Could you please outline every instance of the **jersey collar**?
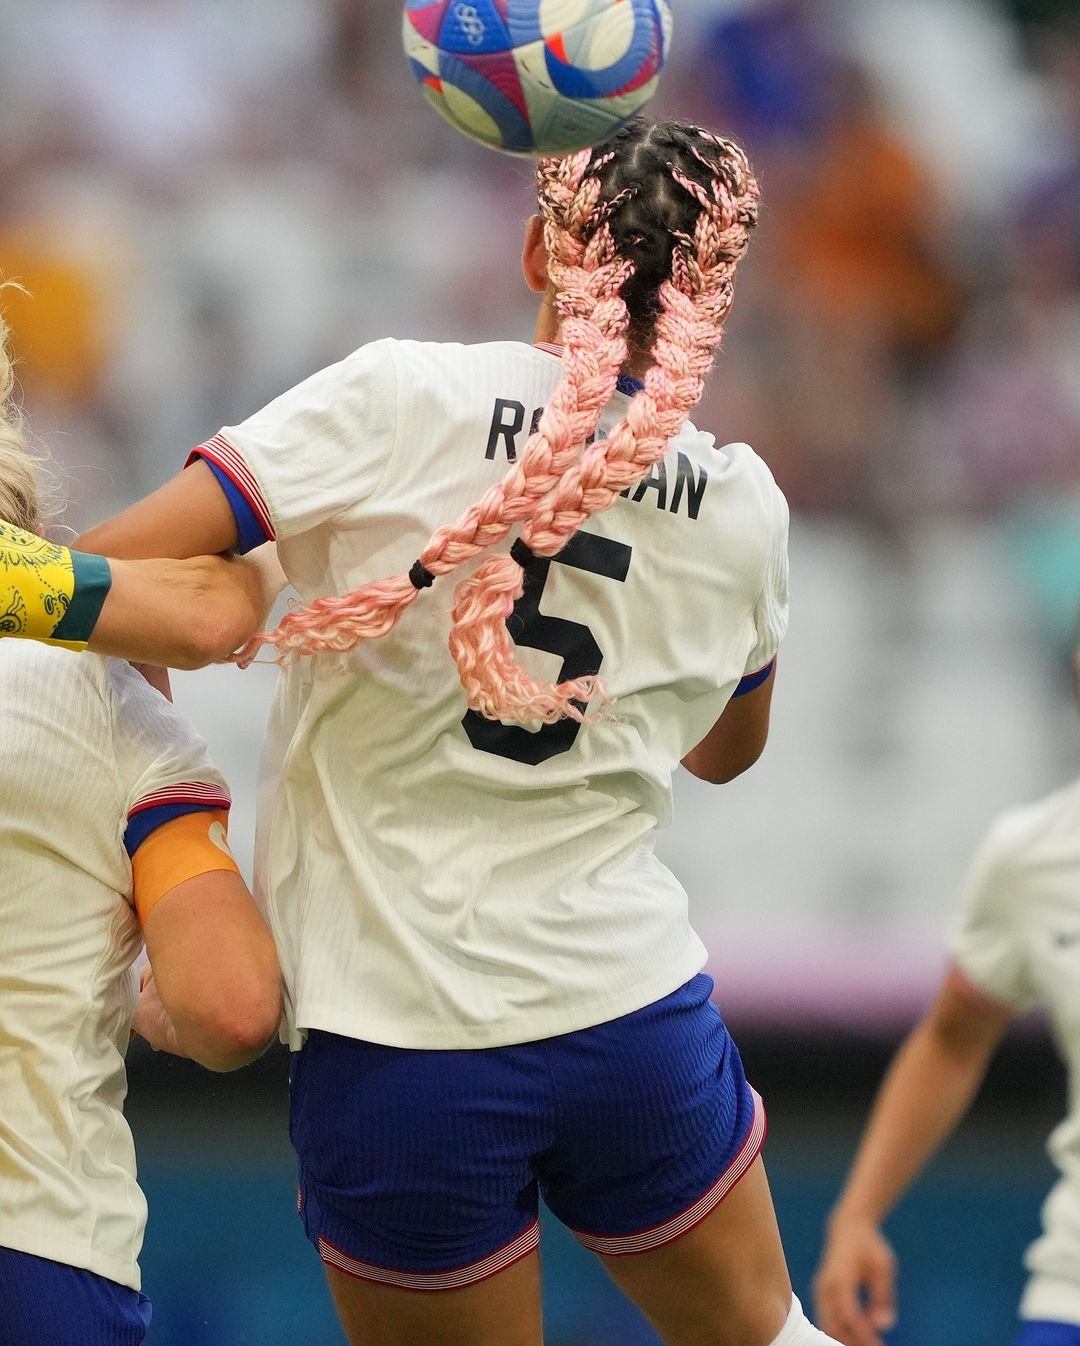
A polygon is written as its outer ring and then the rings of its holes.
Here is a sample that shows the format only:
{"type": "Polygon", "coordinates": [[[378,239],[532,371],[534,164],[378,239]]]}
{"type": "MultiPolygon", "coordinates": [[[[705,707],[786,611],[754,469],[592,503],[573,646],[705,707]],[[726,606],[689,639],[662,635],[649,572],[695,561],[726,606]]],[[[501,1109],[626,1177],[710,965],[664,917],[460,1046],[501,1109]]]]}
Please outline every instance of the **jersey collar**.
{"type": "MultiPolygon", "coordinates": [[[[616,383],[617,391],[629,397],[633,396],[644,388],[644,382],[624,372],[619,374],[616,383]]],[[[543,342],[535,342],[534,347],[561,359],[565,348],[562,344],[543,342]]]]}

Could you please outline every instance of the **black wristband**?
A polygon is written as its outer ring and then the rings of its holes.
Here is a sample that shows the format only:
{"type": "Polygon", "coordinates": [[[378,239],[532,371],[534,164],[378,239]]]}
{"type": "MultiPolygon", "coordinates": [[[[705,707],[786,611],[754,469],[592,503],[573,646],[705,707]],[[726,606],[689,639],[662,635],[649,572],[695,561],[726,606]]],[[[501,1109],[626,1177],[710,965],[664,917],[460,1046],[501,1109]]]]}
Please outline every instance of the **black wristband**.
{"type": "Polygon", "coordinates": [[[430,587],[434,582],[436,576],[423,565],[418,559],[413,565],[408,573],[408,577],[411,583],[418,591],[430,587]]]}
{"type": "Polygon", "coordinates": [[[527,568],[531,562],[536,561],[536,555],[532,550],[520,537],[513,544],[510,550],[510,556],[523,569],[527,568]]]}

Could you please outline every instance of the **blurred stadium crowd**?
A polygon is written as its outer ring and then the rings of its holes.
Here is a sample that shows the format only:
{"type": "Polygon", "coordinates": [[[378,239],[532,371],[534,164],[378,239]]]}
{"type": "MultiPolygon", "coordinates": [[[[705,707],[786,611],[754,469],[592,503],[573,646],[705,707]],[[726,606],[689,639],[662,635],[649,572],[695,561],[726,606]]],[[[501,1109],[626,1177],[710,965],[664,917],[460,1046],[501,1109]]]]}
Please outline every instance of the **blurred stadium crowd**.
{"type": "MultiPolygon", "coordinates": [[[[771,751],[751,784],[724,797],[732,837],[725,919],[755,952],[743,963],[748,992],[762,963],[806,962],[807,938],[833,951],[822,978],[838,986],[835,960],[866,969],[857,931],[895,937],[893,968],[921,966],[936,949],[969,849],[998,807],[1046,791],[1076,769],[1068,667],[1080,581],[1080,19],[1072,0],[674,0],[677,41],[655,110],[716,125],[747,143],[765,186],[763,226],[742,272],[729,340],[699,422],[724,439],[748,439],[770,464],[793,506],[793,614],[771,751]],[[838,954],[837,921],[855,942],[838,954]],[[787,844],[771,844],[780,817],[787,844]]],[[[516,277],[521,223],[531,210],[531,168],[460,139],[424,105],[400,53],[400,0],[1,0],[0,270],[32,293],[5,296],[33,426],[61,466],[67,524],[77,530],[159,483],[201,441],[314,370],[378,335],[469,340],[532,335],[532,300],[516,277]]],[[[716,807],[684,783],[682,875],[692,890],[713,891],[716,858],[686,842],[716,807]]],[[[239,794],[245,794],[250,735],[237,770],[215,742],[239,794]]],[[[762,993],[807,985],[776,973],[762,993]]]]}
{"type": "MultiPolygon", "coordinates": [[[[35,299],[14,309],[27,397],[43,431],[62,426],[78,482],[76,513],[95,515],[160,478],[187,444],[364,340],[387,333],[468,340],[529,330],[526,296],[516,332],[512,304],[518,224],[529,208],[528,168],[472,148],[437,123],[418,96],[399,53],[398,0],[6,0],[0,62],[5,131],[0,144],[0,256],[6,276],[25,280],[35,299]]],[[[765,185],[766,223],[741,285],[737,323],[707,421],[750,439],[772,465],[796,511],[855,519],[900,540],[913,516],[1005,512],[1076,489],[1080,478],[1080,18],[1044,6],[1045,22],[1023,27],[991,0],[680,0],[676,48],[657,109],[698,118],[748,142],[765,185]]]]}

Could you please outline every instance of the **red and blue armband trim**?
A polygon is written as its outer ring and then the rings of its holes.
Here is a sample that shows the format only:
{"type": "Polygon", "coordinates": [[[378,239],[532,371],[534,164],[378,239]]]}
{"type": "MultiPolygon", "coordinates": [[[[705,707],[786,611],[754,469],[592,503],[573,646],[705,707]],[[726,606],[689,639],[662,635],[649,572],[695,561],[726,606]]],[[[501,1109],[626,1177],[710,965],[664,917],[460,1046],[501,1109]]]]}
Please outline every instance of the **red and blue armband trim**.
{"type": "Polygon", "coordinates": [[[276,538],[268,507],[255,479],[240,454],[221,434],[194,449],[188,457],[185,467],[197,460],[203,460],[213,473],[226,497],[235,521],[237,530],[237,542],[233,550],[242,555],[276,538]]]}
{"type": "Polygon", "coordinates": [[[227,813],[232,806],[228,793],[208,784],[193,782],[156,792],[139,801],[129,812],[123,843],[131,858],[151,833],[166,823],[190,813],[223,811],[227,813]]]}
{"type": "Polygon", "coordinates": [[[743,677],[732,694],[732,699],[742,696],[754,691],[765,683],[771,675],[774,669],[776,661],[775,657],[762,668],[743,677]]]}

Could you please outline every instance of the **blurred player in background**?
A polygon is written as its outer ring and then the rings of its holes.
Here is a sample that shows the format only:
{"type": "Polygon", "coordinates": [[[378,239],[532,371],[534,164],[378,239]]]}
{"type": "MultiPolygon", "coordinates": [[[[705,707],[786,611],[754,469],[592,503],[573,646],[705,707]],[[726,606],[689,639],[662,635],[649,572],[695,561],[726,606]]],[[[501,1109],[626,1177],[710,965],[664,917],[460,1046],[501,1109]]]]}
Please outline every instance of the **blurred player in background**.
{"type": "MultiPolygon", "coordinates": [[[[140,1291],[139,1255],[147,1207],[136,1182],[132,1137],[121,1112],[127,1087],[124,1060],[132,1025],[157,1046],[190,1056],[212,1070],[232,1070],[260,1055],[275,1030],[280,1010],[279,970],[270,935],[228,851],[225,828],[230,797],[203,744],[166,700],[127,664],[11,640],[0,642],[0,873],[0,1346],[132,1346],[143,1341],[151,1309],[140,1291]],[[144,942],[153,964],[136,1007],[136,962],[144,942]]],[[[0,320],[0,514],[33,534],[41,527],[38,484],[18,414],[11,405],[12,371],[0,320]]],[[[83,600],[93,606],[96,589],[94,573],[84,573],[83,600]]],[[[19,619],[9,601],[0,628],[19,619]]],[[[13,561],[0,547],[0,576],[13,561]]]]}
{"type": "MultiPolygon", "coordinates": [[[[1076,1104],[1080,1063],[1080,787],[1080,780],[1034,804],[1006,812],[995,822],[975,858],[961,922],[952,947],[953,963],[933,1004],[900,1049],[882,1085],[846,1185],[829,1219],[827,1240],[814,1286],[821,1323],[847,1346],[877,1346],[897,1318],[896,1259],[881,1230],[883,1220],[940,1145],[955,1129],[977,1092],[995,1050],[1011,1019],[1039,1004],[1047,1010],[1069,1074],[1070,1114],[1054,1132],[1048,1149],[1062,1175],[1043,1207],[1043,1235],[1029,1248],[1025,1262],[1030,1275],[1020,1307],[1022,1326],[1013,1346],[1080,1346],[1080,1116],[1076,1104]]],[[[1080,647],[1074,661],[1080,694],[1080,647]]]]}
{"type": "MultiPolygon", "coordinates": [[[[511,340],[471,346],[384,340],[366,346],[198,448],[188,471],[81,542],[109,557],[186,557],[246,549],[276,538],[284,570],[307,604],[270,636],[289,661],[271,718],[258,847],[259,883],[284,963],[292,1059],[291,1132],[300,1160],[300,1208],[350,1340],[369,1346],[536,1346],[541,1341],[537,1198],[577,1233],[672,1346],[806,1346],[823,1341],[792,1294],[762,1163],[763,1112],[700,971],[707,953],[688,923],[686,893],[654,854],[655,831],[671,814],[671,775],[680,761],[701,778],[724,783],[753,764],[766,742],[775,657],[787,620],[787,506],[764,464],[742,443],[723,448],[689,424],[731,305],[733,276],[757,215],[758,188],[738,147],[696,127],[636,119],[599,150],[539,163],[539,213],[527,226],[523,272],[542,302],[533,346],[511,340]],[[440,580],[417,613],[397,619],[433,582],[465,565],[457,591],[440,580]]],[[[147,611],[113,591],[102,610],[116,644],[144,638],[147,611]]],[[[205,659],[227,654],[224,630],[206,632],[205,659]]],[[[224,598],[237,575],[226,567],[214,580],[224,598]]]]}

